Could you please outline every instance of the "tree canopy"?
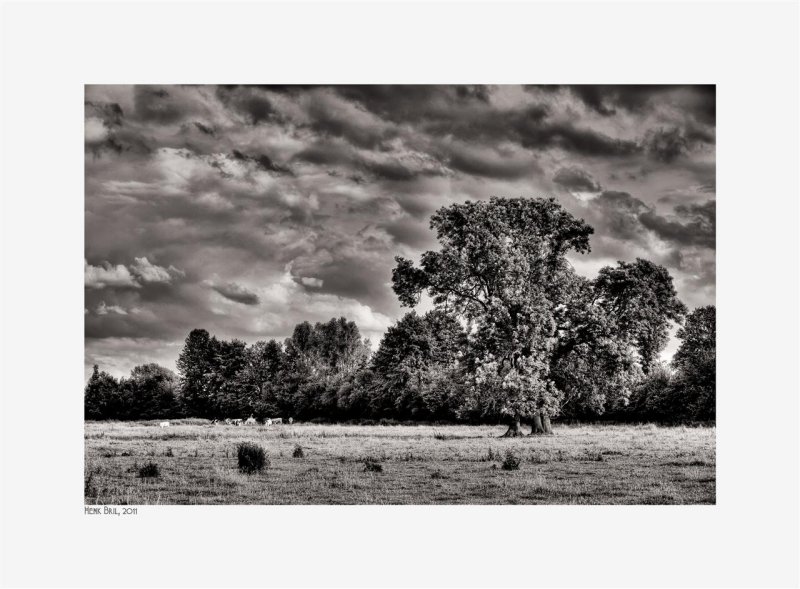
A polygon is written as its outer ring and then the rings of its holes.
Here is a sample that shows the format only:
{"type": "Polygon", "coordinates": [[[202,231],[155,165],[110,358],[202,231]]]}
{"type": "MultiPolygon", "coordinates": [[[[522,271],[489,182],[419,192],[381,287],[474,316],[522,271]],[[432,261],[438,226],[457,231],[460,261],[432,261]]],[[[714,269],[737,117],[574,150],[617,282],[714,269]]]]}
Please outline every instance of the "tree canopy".
{"type": "Polygon", "coordinates": [[[563,209],[554,199],[493,198],[487,202],[469,202],[441,208],[432,216],[431,225],[442,248],[422,254],[419,267],[399,256],[393,274],[393,287],[402,304],[413,307],[425,291],[439,310],[458,316],[466,322],[474,376],[463,406],[470,411],[480,408],[485,415],[504,415],[513,423],[509,433],[516,434],[521,419],[534,419],[534,429],[549,429],[549,418],[558,414],[566,398],[581,400],[601,411],[608,396],[625,397],[637,369],[645,371],[665,342],[668,322],[680,320],[683,310],[666,269],[641,259],[632,264],[622,262],[615,268],[604,268],[594,282],[577,276],[566,255],[589,253],[592,228],[563,209]],[[633,361],[631,349],[634,345],[638,353],[638,365],[633,361]],[[590,391],[578,395],[577,389],[590,391]]]}

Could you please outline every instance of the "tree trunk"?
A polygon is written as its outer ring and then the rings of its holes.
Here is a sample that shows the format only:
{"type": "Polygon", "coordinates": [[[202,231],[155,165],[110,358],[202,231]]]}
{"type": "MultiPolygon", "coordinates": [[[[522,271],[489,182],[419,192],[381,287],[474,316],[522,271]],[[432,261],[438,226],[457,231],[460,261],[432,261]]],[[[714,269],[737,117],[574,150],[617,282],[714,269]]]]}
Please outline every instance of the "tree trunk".
{"type": "Polygon", "coordinates": [[[552,435],[553,433],[549,416],[545,415],[542,415],[542,420],[543,432],[546,434],[552,435]]]}
{"type": "Polygon", "coordinates": [[[521,425],[519,417],[515,417],[510,424],[508,429],[504,435],[500,437],[516,437],[524,435],[521,430],[521,425]]]}
{"type": "Polygon", "coordinates": [[[537,435],[545,433],[542,420],[542,416],[539,414],[534,414],[532,420],[532,429],[530,435],[537,435]]]}

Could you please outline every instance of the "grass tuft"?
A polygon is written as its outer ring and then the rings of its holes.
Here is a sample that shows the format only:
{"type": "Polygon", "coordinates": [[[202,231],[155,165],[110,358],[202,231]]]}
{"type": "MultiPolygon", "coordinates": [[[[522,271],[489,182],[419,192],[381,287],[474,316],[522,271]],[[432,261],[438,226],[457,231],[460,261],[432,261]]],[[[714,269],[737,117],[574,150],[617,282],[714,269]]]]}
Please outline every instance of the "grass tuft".
{"type": "Polygon", "coordinates": [[[365,468],[365,472],[382,472],[383,468],[381,464],[375,461],[368,459],[364,461],[365,468]]]}
{"type": "Polygon", "coordinates": [[[145,464],[139,468],[138,474],[139,478],[153,478],[160,477],[160,470],[157,464],[151,461],[145,464]]]}
{"type": "Polygon", "coordinates": [[[303,458],[304,456],[304,452],[302,447],[298,444],[299,445],[295,445],[292,455],[293,458],[303,458]]]}
{"type": "Polygon", "coordinates": [[[505,457],[501,465],[502,469],[507,471],[518,470],[520,465],[521,460],[510,449],[506,451],[505,457]]]}
{"type": "Polygon", "coordinates": [[[261,446],[248,442],[241,442],[237,447],[238,469],[245,474],[250,474],[261,471],[266,466],[270,466],[265,451],[261,446]]]}

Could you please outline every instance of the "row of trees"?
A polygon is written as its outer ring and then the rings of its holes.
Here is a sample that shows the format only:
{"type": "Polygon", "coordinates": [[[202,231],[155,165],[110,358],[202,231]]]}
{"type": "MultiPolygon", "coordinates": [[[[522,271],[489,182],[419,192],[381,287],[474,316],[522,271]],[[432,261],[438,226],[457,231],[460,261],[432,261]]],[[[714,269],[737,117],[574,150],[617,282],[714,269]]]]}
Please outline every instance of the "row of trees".
{"type": "Polygon", "coordinates": [[[283,344],[273,340],[248,346],[243,342],[221,340],[199,328],[189,334],[177,363],[181,378],[153,365],[136,368],[130,378],[118,382],[96,369],[86,388],[86,415],[90,418],[206,417],[290,415],[294,418],[507,421],[510,435],[520,435],[522,423],[531,423],[534,433],[549,432],[552,417],[591,418],[604,415],[620,418],[671,420],[713,419],[715,403],[715,308],[706,306],[690,313],[678,335],[683,341],[670,367],[657,362],[672,323],[683,323],[687,308],[679,301],[667,270],[642,258],[602,269],[593,281],[577,275],[565,256],[568,252],[587,253],[593,229],[561,208],[553,199],[494,199],[441,208],[430,220],[442,248],[422,254],[419,266],[398,257],[392,285],[403,306],[416,307],[423,292],[433,301],[434,310],[422,315],[410,311],[387,331],[374,355],[353,322],[341,318],[314,325],[302,322],[283,344]]]}

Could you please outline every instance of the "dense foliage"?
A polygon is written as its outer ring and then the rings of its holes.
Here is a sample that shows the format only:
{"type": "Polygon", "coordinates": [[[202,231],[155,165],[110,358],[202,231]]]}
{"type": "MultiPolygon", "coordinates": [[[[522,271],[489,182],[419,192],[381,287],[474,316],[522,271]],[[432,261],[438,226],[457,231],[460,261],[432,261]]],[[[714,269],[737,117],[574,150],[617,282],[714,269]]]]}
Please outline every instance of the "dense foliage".
{"type": "Polygon", "coordinates": [[[469,202],[442,208],[430,220],[442,248],[423,253],[418,267],[399,257],[393,275],[393,287],[403,305],[414,306],[425,291],[439,311],[451,313],[467,326],[467,351],[471,364],[461,410],[490,419],[507,419],[510,423],[509,435],[518,435],[520,421],[531,420],[535,433],[549,431],[549,421],[566,409],[599,413],[627,404],[634,382],[648,371],[667,340],[669,321],[680,321],[685,312],[666,269],[644,260],[603,268],[593,282],[579,276],[566,258],[567,253],[584,254],[590,251],[589,238],[594,229],[564,210],[554,199],[494,198],[487,202],[469,202]]]}
{"type": "Polygon", "coordinates": [[[411,310],[386,332],[374,354],[354,323],[343,317],[314,325],[303,321],[284,342],[223,340],[200,328],[189,332],[177,362],[180,377],[154,364],[135,367],[129,378],[117,380],[96,366],[84,390],[86,419],[152,419],[184,416],[214,418],[239,417],[344,420],[417,420],[508,421],[514,428],[526,420],[546,432],[551,418],[661,420],[711,420],[715,419],[715,307],[695,308],[676,335],[682,342],[670,366],[658,361],[672,324],[681,324],[687,310],[677,297],[668,270],[642,258],[601,269],[593,281],[577,275],[565,255],[588,253],[592,228],[563,210],[553,199],[492,199],[487,202],[469,202],[440,209],[430,220],[442,248],[422,254],[419,266],[399,257],[392,278],[394,289],[403,305],[415,307],[424,291],[431,297],[435,309],[420,316],[411,310]]]}

